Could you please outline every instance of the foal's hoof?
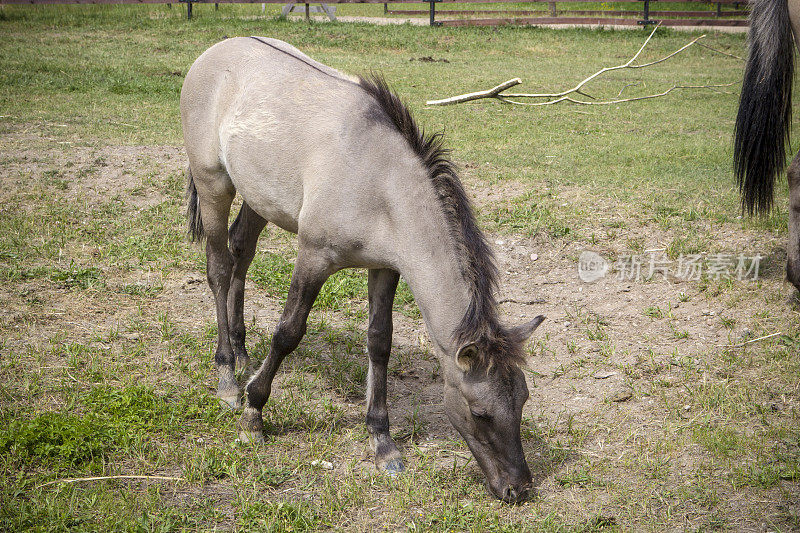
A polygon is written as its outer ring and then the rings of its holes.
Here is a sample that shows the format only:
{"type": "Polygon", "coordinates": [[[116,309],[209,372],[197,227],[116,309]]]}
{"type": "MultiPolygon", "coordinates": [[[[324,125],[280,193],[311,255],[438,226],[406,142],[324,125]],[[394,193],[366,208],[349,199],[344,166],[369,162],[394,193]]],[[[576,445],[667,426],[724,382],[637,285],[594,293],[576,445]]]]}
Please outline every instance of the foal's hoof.
{"type": "Polygon", "coordinates": [[[234,395],[218,395],[218,398],[221,404],[225,407],[229,407],[230,409],[235,411],[241,408],[242,406],[240,395],[238,393],[234,395]]]}
{"type": "Polygon", "coordinates": [[[265,440],[262,432],[250,431],[239,431],[239,442],[246,444],[264,444],[265,440]]]}
{"type": "Polygon", "coordinates": [[[404,471],[404,465],[402,459],[391,459],[383,468],[384,473],[391,477],[396,477],[404,471]]]}
{"type": "Polygon", "coordinates": [[[796,307],[800,306],[800,292],[799,294],[797,290],[793,291],[791,295],[786,298],[785,302],[788,306],[792,307],[796,307]]]}

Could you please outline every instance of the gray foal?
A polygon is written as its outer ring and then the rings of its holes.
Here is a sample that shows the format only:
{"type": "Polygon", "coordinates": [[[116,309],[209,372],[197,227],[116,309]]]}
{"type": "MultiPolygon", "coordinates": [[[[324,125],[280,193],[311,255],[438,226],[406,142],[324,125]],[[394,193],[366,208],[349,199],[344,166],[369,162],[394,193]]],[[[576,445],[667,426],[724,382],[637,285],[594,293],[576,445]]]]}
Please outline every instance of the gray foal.
{"type": "Polygon", "coordinates": [[[531,475],[523,453],[520,436],[521,412],[529,393],[522,370],[524,343],[544,318],[540,316],[516,328],[500,324],[494,295],[498,274],[491,251],[475,221],[471,207],[439,135],[423,135],[405,106],[380,78],[350,78],[307,57],[292,46],[278,40],[254,37],[229,39],[212,47],[199,57],[188,72],[181,92],[181,115],[189,166],[189,201],[190,233],[206,239],[208,282],[214,294],[219,336],[215,359],[219,372],[218,396],[234,408],[239,408],[241,393],[234,370],[248,365],[243,314],[244,281],[260,233],[268,221],[298,235],[299,250],[287,299],[267,357],[245,386],[246,400],[239,424],[241,440],[263,442],[262,408],[269,397],[273,379],[283,359],[295,349],[306,331],[307,316],[326,278],[340,269],[354,267],[369,268],[368,384],[366,421],[377,467],[393,474],[403,469],[402,455],[390,435],[386,396],[387,362],[390,354],[392,331],[392,304],[400,274],[405,278],[417,301],[444,374],[446,415],[468,444],[496,496],[511,503],[523,499],[531,484],[531,475]],[[226,228],[231,204],[237,190],[245,202],[231,229],[226,228]]]}

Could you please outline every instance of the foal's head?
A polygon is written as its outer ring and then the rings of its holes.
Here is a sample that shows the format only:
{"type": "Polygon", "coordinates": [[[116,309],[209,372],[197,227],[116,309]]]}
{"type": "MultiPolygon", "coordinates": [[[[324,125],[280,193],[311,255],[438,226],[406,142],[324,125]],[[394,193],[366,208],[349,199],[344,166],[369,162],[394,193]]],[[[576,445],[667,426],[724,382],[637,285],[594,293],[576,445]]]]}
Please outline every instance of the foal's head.
{"type": "Polygon", "coordinates": [[[515,503],[525,499],[531,484],[531,474],[522,449],[520,434],[522,408],[529,395],[525,378],[518,365],[523,344],[545,317],[538,316],[527,324],[504,330],[496,338],[484,336],[476,341],[464,344],[456,352],[454,369],[446,376],[444,401],[447,414],[451,422],[465,440],[485,475],[491,492],[497,497],[509,503],[515,503]]]}

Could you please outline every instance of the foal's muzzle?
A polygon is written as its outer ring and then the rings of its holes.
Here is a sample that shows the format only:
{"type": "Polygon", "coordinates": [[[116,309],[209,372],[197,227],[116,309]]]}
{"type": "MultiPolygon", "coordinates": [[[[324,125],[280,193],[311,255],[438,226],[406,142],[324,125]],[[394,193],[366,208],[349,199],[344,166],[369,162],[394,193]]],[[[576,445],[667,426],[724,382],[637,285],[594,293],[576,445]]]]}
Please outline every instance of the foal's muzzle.
{"type": "Polygon", "coordinates": [[[509,484],[507,483],[496,486],[490,483],[489,485],[489,489],[492,495],[506,503],[513,504],[519,504],[527,501],[530,495],[532,484],[529,477],[529,480],[523,483],[515,484],[509,484]]]}

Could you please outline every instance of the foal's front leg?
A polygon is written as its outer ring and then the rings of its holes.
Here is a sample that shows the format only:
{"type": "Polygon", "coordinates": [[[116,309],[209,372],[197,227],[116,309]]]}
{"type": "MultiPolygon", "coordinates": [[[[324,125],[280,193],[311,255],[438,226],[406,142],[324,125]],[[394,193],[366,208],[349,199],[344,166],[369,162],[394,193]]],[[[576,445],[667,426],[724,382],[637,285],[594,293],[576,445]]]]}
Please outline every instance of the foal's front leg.
{"type": "Polygon", "coordinates": [[[391,269],[369,270],[368,286],[369,300],[369,322],[367,339],[369,358],[369,369],[367,381],[367,408],[366,423],[370,436],[370,445],[375,454],[375,463],[377,467],[391,475],[396,475],[404,469],[401,453],[390,436],[388,410],[386,405],[387,381],[387,366],[390,354],[393,327],[392,320],[392,307],[400,275],[391,269]]]}
{"type": "Polygon", "coordinates": [[[269,353],[258,370],[249,381],[246,387],[246,404],[238,425],[240,440],[244,442],[263,442],[263,428],[262,409],[269,397],[274,377],[283,359],[296,348],[306,331],[307,317],[322,286],[332,272],[331,265],[322,253],[306,249],[301,247],[296,263],[285,306],[277,327],[273,335],[269,353]]]}
{"type": "Polygon", "coordinates": [[[789,203],[789,218],[788,222],[789,238],[787,249],[788,260],[787,261],[787,279],[800,291],[800,153],[798,153],[792,162],[787,172],[790,196],[789,203]]]}

